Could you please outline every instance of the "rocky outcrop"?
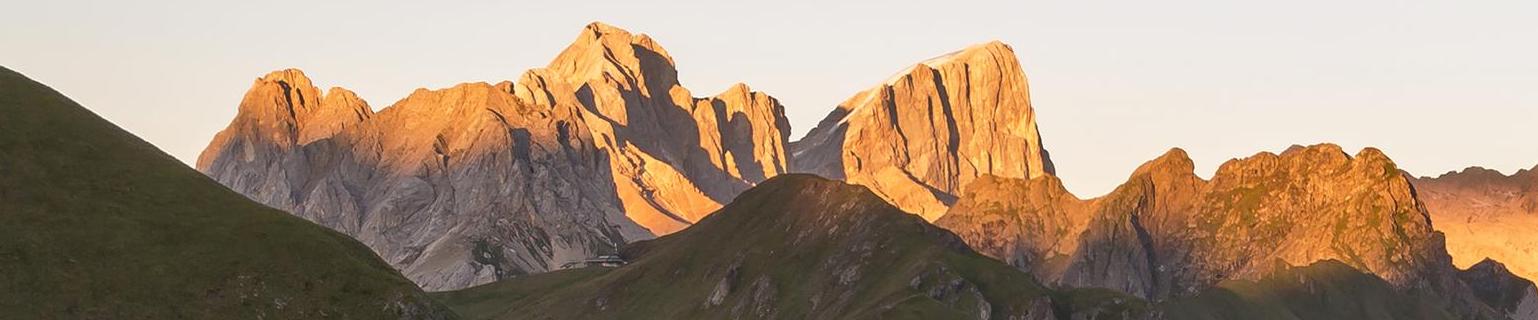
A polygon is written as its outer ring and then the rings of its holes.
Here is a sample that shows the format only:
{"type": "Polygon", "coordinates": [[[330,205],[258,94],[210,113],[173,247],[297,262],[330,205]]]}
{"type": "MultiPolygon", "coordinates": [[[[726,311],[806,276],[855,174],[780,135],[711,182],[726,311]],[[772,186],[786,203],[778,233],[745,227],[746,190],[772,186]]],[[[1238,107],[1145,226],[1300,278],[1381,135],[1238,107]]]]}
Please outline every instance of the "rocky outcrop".
{"type": "Polygon", "coordinates": [[[1507,269],[1505,265],[1494,260],[1486,259],[1460,272],[1459,277],[1472,288],[1476,296],[1495,309],[1506,314],[1509,319],[1517,320],[1524,319],[1538,319],[1538,289],[1533,282],[1517,276],[1507,269]]]}
{"type": "Polygon", "coordinates": [[[1031,105],[1026,80],[1011,48],[998,41],[973,46],[914,65],[875,87],[859,93],[842,103],[802,139],[792,144],[792,171],[810,173],[866,186],[888,201],[909,212],[914,212],[931,221],[945,212],[965,185],[984,175],[1017,178],[1036,178],[1053,173],[1052,164],[1042,144],[1031,105]]]}
{"type": "Polygon", "coordinates": [[[469,83],[442,90],[421,90],[377,113],[350,91],[334,88],[323,94],[298,70],[277,71],[257,80],[241,103],[239,114],[199,157],[198,168],[216,180],[253,199],[338,230],[363,241],[415,282],[430,290],[456,289],[517,275],[552,270],[570,262],[614,252],[620,245],[685,228],[755,183],[787,171],[786,142],[789,126],[778,100],[739,84],[714,97],[696,98],[679,85],[671,57],[650,38],[594,22],[546,68],[528,71],[517,83],[469,83]]]}
{"type": "Polygon", "coordinates": [[[229,129],[221,133],[199,161],[200,170],[252,198],[348,234],[364,242],[417,283],[430,290],[459,288],[520,274],[550,270],[563,263],[614,251],[620,244],[652,236],[624,217],[608,177],[607,155],[596,148],[576,108],[546,108],[523,103],[505,89],[485,83],[464,84],[441,90],[419,90],[377,114],[364,111],[345,113],[336,110],[370,110],[358,98],[337,88],[322,97],[299,70],[284,70],[257,80],[229,129]]]}
{"type": "Polygon", "coordinates": [[[1351,157],[1335,145],[1292,147],[1280,155],[1265,153],[1224,163],[1209,182],[1194,175],[1192,161],[1178,148],[1140,167],[1127,182],[1102,198],[1077,202],[1050,177],[1002,182],[982,178],[968,190],[968,196],[936,224],[954,231],[985,254],[1010,262],[1050,283],[1072,287],[1105,287],[1156,300],[1197,293],[1229,278],[1254,280],[1285,266],[1305,266],[1320,260],[1339,260],[1415,295],[1433,295],[1464,316],[1488,313],[1456,276],[1440,235],[1434,229],[1408,178],[1379,150],[1368,148],[1351,157]]]}
{"type": "Polygon", "coordinates": [[[1538,278],[1538,236],[1534,236],[1534,230],[1538,230],[1538,167],[1508,176],[1496,171],[1472,166],[1460,172],[1450,172],[1434,178],[1422,177],[1413,181],[1428,209],[1437,230],[1446,234],[1448,249],[1456,266],[1469,267],[1487,258],[1503,261],[1516,275],[1529,279],[1538,278]]]}
{"type": "Polygon", "coordinates": [[[658,235],[674,232],[695,222],[753,184],[788,170],[786,146],[790,128],[778,100],[739,84],[712,98],[697,98],[679,84],[674,61],[662,47],[645,34],[636,34],[601,23],[592,23],[546,68],[527,71],[511,90],[523,100],[537,105],[579,108],[599,149],[611,154],[611,172],[626,215],[658,235]]]}

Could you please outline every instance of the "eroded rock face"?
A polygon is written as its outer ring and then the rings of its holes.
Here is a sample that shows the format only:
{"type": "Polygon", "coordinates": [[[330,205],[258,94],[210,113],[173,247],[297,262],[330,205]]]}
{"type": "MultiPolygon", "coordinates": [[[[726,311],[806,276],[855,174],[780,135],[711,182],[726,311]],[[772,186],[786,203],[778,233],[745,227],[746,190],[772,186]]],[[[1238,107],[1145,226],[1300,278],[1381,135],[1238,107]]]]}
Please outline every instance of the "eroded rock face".
{"type": "Polygon", "coordinates": [[[545,68],[528,71],[512,89],[520,98],[537,105],[579,108],[599,149],[611,154],[611,172],[627,216],[657,234],[667,234],[688,226],[754,184],[788,170],[786,147],[790,126],[777,99],[739,84],[711,98],[696,98],[678,83],[675,65],[668,53],[649,37],[599,23],[588,25],[578,39],[545,68]]]}
{"type": "Polygon", "coordinates": [[[842,103],[802,139],[792,144],[792,171],[815,174],[867,186],[889,202],[932,221],[945,212],[965,185],[983,174],[1014,178],[1035,178],[1053,173],[1051,161],[1042,146],[1028,92],[1026,80],[1011,48],[998,41],[973,46],[914,65],[878,86],[860,93],[842,103]]]}
{"type": "Polygon", "coordinates": [[[332,110],[370,110],[358,98],[338,89],[322,97],[298,70],[284,70],[258,80],[242,104],[241,113],[200,158],[199,169],[249,197],[348,234],[364,242],[411,279],[429,290],[460,288],[518,274],[550,270],[565,262],[613,252],[627,241],[650,238],[650,234],[624,217],[607,175],[607,156],[595,148],[576,109],[546,108],[524,104],[507,91],[485,83],[464,84],[443,90],[419,90],[378,114],[332,110]],[[344,117],[305,116],[309,113],[348,115],[344,117]]]}
{"type": "Polygon", "coordinates": [[[1192,161],[1178,148],[1140,167],[1127,182],[1105,197],[1078,202],[1050,176],[1029,181],[981,179],[968,190],[968,196],[936,224],[954,231],[981,252],[1025,269],[1047,282],[1070,287],[1105,287],[1152,299],[1193,294],[1226,279],[1254,280],[1285,266],[1302,266],[1333,259],[1382,278],[1402,290],[1441,297],[1451,309],[1466,314],[1481,314],[1489,311],[1473,299],[1466,286],[1457,279],[1440,234],[1432,230],[1431,221],[1407,178],[1379,150],[1368,148],[1351,157],[1337,146],[1329,145],[1290,148],[1281,154],[1263,153],[1223,164],[1210,182],[1194,175],[1192,161]]]}
{"type": "Polygon", "coordinates": [[[1458,273],[1459,277],[1472,288],[1476,296],[1498,311],[1505,313],[1509,319],[1538,319],[1538,289],[1533,282],[1519,277],[1508,270],[1504,264],[1490,259],[1485,259],[1458,273]]]}
{"type": "Polygon", "coordinates": [[[712,98],[695,98],[678,83],[671,57],[650,38],[594,22],[547,68],[529,71],[517,82],[463,84],[444,90],[420,90],[376,114],[352,93],[338,87],[323,95],[300,70],[280,70],[258,80],[242,101],[239,114],[199,157],[198,168],[216,180],[249,197],[348,234],[364,242],[415,282],[430,290],[457,289],[515,275],[553,270],[568,262],[614,252],[621,244],[675,231],[688,226],[750,186],[789,169],[785,149],[789,126],[778,100],[739,84],[712,98]]]}
{"type": "Polygon", "coordinates": [[[1487,258],[1504,262],[1516,275],[1529,279],[1538,278],[1538,237],[1533,234],[1538,228],[1538,166],[1530,170],[1521,170],[1509,176],[1484,168],[1472,167],[1459,172],[1450,172],[1435,178],[1424,177],[1412,180],[1428,209],[1436,228],[1446,234],[1449,251],[1456,266],[1469,267],[1487,258]]]}

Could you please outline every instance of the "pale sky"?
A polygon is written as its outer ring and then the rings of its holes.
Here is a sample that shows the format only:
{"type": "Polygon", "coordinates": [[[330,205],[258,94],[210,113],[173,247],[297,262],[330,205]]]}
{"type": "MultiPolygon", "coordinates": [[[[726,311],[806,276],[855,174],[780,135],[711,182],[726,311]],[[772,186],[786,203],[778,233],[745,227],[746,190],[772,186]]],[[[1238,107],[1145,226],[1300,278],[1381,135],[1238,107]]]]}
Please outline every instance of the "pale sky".
{"type": "Polygon", "coordinates": [[[656,38],[677,60],[681,82],[697,96],[710,96],[740,81],[782,100],[798,138],[843,99],[918,61],[972,44],[997,39],[1013,46],[1025,68],[1043,137],[1063,180],[1079,197],[1099,196],[1123,182],[1135,167],[1178,145],[1193,155],[1199,176],[1209,177],[1222,161],[1297,144],[1336,142],[1352,153],[1363,146],[1379,146],[1403,168],[1422,176],[1478,165],[1508,173],[1538,164],[1538,0],[1234,1],[1230,0],[1088,1],[710,1],[539,1],[535,3],[476,1],[6,1],[0,13],[0,64],[42,81],[190,164],[216,132],[227,125],[252,80],[273,69],[303,68],[320,87],[342,86],[356,91],[378,110],[419,88],[444,88],[460,82],[514,80],[525,70],[545,65],[591,21],[602,21],[656,38]]]}

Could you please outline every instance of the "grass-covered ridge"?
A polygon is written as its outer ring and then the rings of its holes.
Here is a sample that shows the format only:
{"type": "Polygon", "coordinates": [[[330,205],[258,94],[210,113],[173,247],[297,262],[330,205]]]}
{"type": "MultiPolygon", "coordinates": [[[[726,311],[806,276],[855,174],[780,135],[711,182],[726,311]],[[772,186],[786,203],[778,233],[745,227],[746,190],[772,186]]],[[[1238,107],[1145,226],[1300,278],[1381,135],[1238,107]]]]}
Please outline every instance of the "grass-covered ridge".
{"type": "MultiPolygon", "coordinates": [[[[865,188],[806,175],[787,175],[773,178],[739,196],[735,201],[690,228],[664,237],[627,246],[623,253],[633,263],[614,269],[584,269],[537,275],[436,295],[446,303],[471,319],[578,318],[684,319],[768,318],[775,319],[963,319],[1062,316],[1072,305],[1055,305],[1053,294],[1038,284],[1027,274],[973,252],[953,234],[891,206],[865,188]]],[[[1117,312],[1142,309],[1134,298],[1121,301],[1127,306],[1114,306],[1100,301],[1121,297],[1069,294],[1079,304],[1117,312]]]]}
{"type": "Polygon", "coordinates": [[[1422,298],[1396,290],[1390,284],[1375,276],[1363,273],[1339,261],[1327,260],[1303,267],[1287,268],[1258,281],[1234,280],[1224,281],[1214,288],[1195,296],[1180,298],[1158,305],[1167,318],[1200,320],[1207,319],[1321,320],[1336,319],[1459,319],[1422,298]]]}
{"type": "Polygon", "coordinates": [[[228,319],[251,318],[286,319],[331,318],[368,319],[450,317],[446,312],[361,244],[345,236],[249,200],[229,190],[49,88],[8,69],[0,68],[0,319],[228,319]]]}

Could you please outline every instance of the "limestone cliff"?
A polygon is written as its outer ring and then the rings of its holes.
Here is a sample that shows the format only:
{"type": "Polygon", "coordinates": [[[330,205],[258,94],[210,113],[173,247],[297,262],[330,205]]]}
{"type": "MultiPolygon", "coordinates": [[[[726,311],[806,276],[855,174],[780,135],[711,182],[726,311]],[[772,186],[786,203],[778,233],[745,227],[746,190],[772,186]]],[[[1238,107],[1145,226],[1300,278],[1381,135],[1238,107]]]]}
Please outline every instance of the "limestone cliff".
{"type": "Polygon", "coordinates": [[[627,216],[659,235],[674,232],[695,222],[753,184],[788,171],[786,147],[790,127],[778,100],[739,84],[712,98],[697,98],[679,84],[673,59],[652,38],[600,23],[589,24],[573,43],[545,68],[527,71],[512,89],[517,96],[536,105],[578,108],[599,149],[611,154],[611,173],[627,216]]]}
{"type": "Polygon", "coordinates": [[[1472,167],[1459,172],[1450,172],[1435,178],[1425,177],[1412,180],[1427,207],[1436,228],[1447,235],[1448,249],[1456,266],[1469,267],[1487,258],[1503,261],[1516,275],[1529,279],[1538,279],[1538,236],[1533,235],[1538,228],[1538,166],[1530,170],[1521,170],[1509,176],[1484,168],[1472,167]]]}
{"type": "Polygon", "coordinates": [[[1224,163],[1210,181],[1197,177],[1185,152],[1177,149],[1136,169],[1129,181],[1104,197],[1085,201],[1074,200],[1051,176],[1028,181],[981,179],[968,190],[967,196],[936,224],[954,231],[981,252],[1009,262],[1050,283],[1071,287],[1105,287],[1152,299],[1196,294],[1226,279],[1254,280],[1288,266],[1305,266],[1320,260],[1336,260],[1381,278],[1400,289],[1418,296],[1435,296],[1450,309],[1464,315],[1481,315],[1489,312],[1456,277],[1441,234],[1435,231],[1408,178],[1379,150],[1368,148],[1352,156],[1329,144],[1290,148],[1281,154],[1264,153],[1224,163]]]}
{"type": "Polygon", "coordinates": [[[224,184],[252,198],[348,234],[364,242],[411,279],[429,290],[460,288],[518,274],[550,270],[565,262],[611,252],[628,241],[649,238],[650,234],[624,217],[608,179],[607,156],[595,148],[576,109],[539,108],[522,103],[508,91],[483,83],[465,84],[442,90],[421,90],[376,114],[360,111],[333,118],[306,115],[344,114],[330,110],[343,106],[369,110],[359,99],[338,89],[322,97],[298,70],[284,70],[257,80],[229,129],[221,133],[200,158],[199,169],[224,184]],[[331,100],[352,102],[332,105],[331,100]]]}
{"type": "Polygon", "coordinates": [[[750,186],[789,169],[785,141],[790,128],[778,100],[739,84],[712,98],[695,98],[679,84],[671,57],[650,38],[594,22],[546,68],[529,71],[517,82],[463,84],[443,90],[421,90],[377,113],[355,95],[341,88],[322,94],[300,70],[277,71],[257,80],[241,103],[239,112],[228,128],[218,134],[199,158],[198,169],[247,197],[336,229],[363,241],[411,279],[429,290],[456,289],[516,275],[557,269],[566,263],[612,252],[625,243],[673,232],[688,226],[750,186]]]}
{"type": "Polygon", "coordinates": [[[1017,178],[1035,178],[1053,173],[1052,164],[1042,146],[1024,75],[1012,49],[998,41],[973,46],[914,65],[875,87],[859,93],[842,103],[802,139],[792,144],[792,171],[812,173],[869,187],[880,196],[908,212],[914,212],[931,221],[943,214],[964,186],[983,175],[1017,178]]]}

